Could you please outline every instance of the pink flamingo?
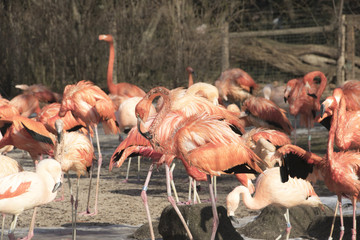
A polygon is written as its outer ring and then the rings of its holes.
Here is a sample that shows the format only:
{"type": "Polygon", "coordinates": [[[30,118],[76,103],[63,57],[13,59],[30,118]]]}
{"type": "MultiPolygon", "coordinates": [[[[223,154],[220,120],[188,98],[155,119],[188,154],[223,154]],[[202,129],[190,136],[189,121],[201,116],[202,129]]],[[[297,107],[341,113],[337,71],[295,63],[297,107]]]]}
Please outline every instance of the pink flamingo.
{"type": "MultiPolygon", "coordinates": [[[[174,156],[181,156],[191,165],[208,174],[218,176],[222,174],[244,173],[245,172],[253,173],[262,171],[258,164],[264,164],[245,144],[239,135],[232,131],[227,121],[219,121],[220,116],[204,114],[199,116],[185,117],[181,114],[171,111],[170,102],[169,90],[161,87],[158,87],[151,90],[136,107],[136,114],[138,118],[138,131],[149,140],[155,150],[164,153],[164,160],[166,169],[167,183],[169,183],[169,162],[171,162],[174,156]],[[149,105],[156,96],[161,96],[163,99],[163,105],[149,127],[144,124],[148,119],[149,105]],[[221,152],[222,160],[216,157],[221,152]]],[[[208,176],[209,187],[214,217],[211,239],[215,238],[218,222],[218,218],[215,203],[212,184],[208,176]]],[[[189,236],[192,236],[184,220],[179,211],[178,214],[189,236]]],[[[171,195],[168,195],[170,202],[173,202],[171,195]]],[[[176,204],[172,203],[175,209],[176,204]]],[[[169,193],[169,184],[167,184],[169,193]]]]}
{"type": "Polygon", "coordinates": [[[113,36],[111,35],[99,35],[99,40],[102,40],[108,42],[110,48],[109,59],[107,75],[107,82],[108,88],[110,93],[116,95],[130,97],[143,97],[146,93],[141,89],[135,85],[128,83],[124,82],[115,84],[113,82],[113,71],[115,58],[114,41],[113,36]]]}
{"type": "MultiPolygon", "coordinates": [[[[288,176],[306,178],[313,171],[312,177],[316,177],[324,180],[325,184],[329,190],[335,193],[338,197],[341,227],[340,235],[340,239],[342,239],[344,232],[343,216],[341,203],[342,197],[347,197],[352,201],[353,209],[353,220],[352,239],[356,240],[356,203],[358,199],[360,188],[360,174],[358,170],[360,166],[360,153],[357,151],[346,151],[334,152],[333,145],[334,145],[335,133],[338,123],[337,119],[338,111],[334,111],[330,129],[327,150],[327,155],[323,158],[319,157],[296,146],[290,145],[286,145],[278,150],[278,153],[283,157],[283,165],[281,168],[283,182],[288,180],[288,176]]],[[[343,97],[340,101],[340,106],[345,102],[343,97]]]]}
{"type": "Polygon", "coordinates": [[[98,163],[97,176],[96,191],[94,212],[90,214],[89,205],[87,206],[86,214],[91,215],[97,215],[97,204],[100,175],[102,161],[102,157],[99,140],[97,126],[101,122],[105,133],[106,134],[117,134],[119,130],[116,125],[114,112],[115,112],[113,104],[109,97],[100,88],[89,81],[83,80],[74,85],[67,85],[64,90],[63,97],[59,114],[60,117],[64,117],[67,111],[71,111],[74,117],[82,120],[87,126],[90,133],[90,127],[94,127],[98,151],[98,163]]]}
{"type": "MultiPolygon", "coordinates": [[[[303,78],[293,79],[288,81],[284,94],[284,100],[289,102],[289,113],[297,118],[297,115],[300,115],[300,124],[308,128],[308,150],[311,151],[311,141],[310,128],[313,127],[316,114],[316,112],[320,110],[320,98],[326,86],[327,82],[327,78],[322,72],[318,71],[314,71],[306,74],[303,78]],[[313,80],[318,76],[322,79],[319,86],[315,84],[313,80]]],[[[295,145],[296,143],[296,131],[295,133],[295,145]]],[[[296,129],[296,121],[295,123],[295,131],[296,129]]]]}

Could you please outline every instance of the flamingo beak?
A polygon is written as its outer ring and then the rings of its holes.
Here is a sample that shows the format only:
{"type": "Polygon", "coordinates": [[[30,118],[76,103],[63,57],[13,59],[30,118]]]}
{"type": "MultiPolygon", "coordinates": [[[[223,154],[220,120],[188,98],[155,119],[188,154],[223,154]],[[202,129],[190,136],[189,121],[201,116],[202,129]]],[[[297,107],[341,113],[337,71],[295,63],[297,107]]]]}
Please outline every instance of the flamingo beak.
{"type": "Polygon", "coordinates": [[[235,224],[239,224],[239,221],[233,216],[229,216],[229,217],[232,223],[233,221],[235,224]]]}
{"type": "Polygon", "coordinates": [[[140,129],[143,129],[140,127],[144,124],[143,123],[142,119],[138,116],[137,117],[137,126],[138,130],[142,136],[149,140],[152,139],[152,136],[148,131],[144,132],[140,129]]]}
{"type": "Polygon", "coordinates": [[[324,104],[321,104],[320,111],[321,117],[322,119],[325,112],[325,108],[324,104]]]}
{"type": "Polygon", "coordinates": [[[58,187],[59,189],[62,184],[61,182],[57,182],[54,186],[53,190],[52,191],[54,194],[58,189],[58,187]]]}
{"type": "Polygon", "coordinates": [[[285,96],[284,98],[284,102],[286,103],[287,102],[287,98],[285,96]]]}

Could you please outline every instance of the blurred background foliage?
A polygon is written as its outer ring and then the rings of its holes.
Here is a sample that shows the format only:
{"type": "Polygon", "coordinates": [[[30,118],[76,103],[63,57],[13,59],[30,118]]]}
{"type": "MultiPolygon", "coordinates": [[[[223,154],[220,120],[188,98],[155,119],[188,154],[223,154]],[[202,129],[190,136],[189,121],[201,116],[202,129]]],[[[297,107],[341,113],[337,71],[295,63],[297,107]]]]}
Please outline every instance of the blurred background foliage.
{"type": "MultiPolygon", "coordinates": [[[[205,0],[124,0],[120,1],[90,0],[74,0],[70,1],[50,0],[1,0],[0,5],[0,73],[1,95],[6,98],[11,98],[20,91],[13,87],[17,84],[43,84],[58,92],[62,92],[65,85],[71,84],[83,79],[90,80],[107,91],[106,77],[109,49],[108,43],[98,40],[98,34],[112,34],[116,42],[115,82],[123,81],[138,85],[146,91],[155,86],[162,85],[169,88],[187,85],[187,75],[185,68],[190,65],[197,73],[196,81],[202,81],[212,83],[219,77],[222,70],[222,33],[221,28],[224,22],[228,22],[229,32],[255,31],[318,26],[328,25],[337,21],[338,3],[333,0],[227,0],[223,1],[205,0]]],[[[267,83],[275,80],[286,81],[295,77],[298,73],[289,71],[285,72],[272,64],[247,57],[236,44],[258,44],[251,39],[240,40],[235,38],[229,43],[230,55],[229,67],[239,67],[250,73],[256,81],[267,83]]],[[[307,35],[284,35],[270,38],[278,42],[297,44],[320,44],[336,48],[336,32],[307,35]]],[[[360,14],[360,0],[344,0],[343,14],[360,14]]],[[[355,55],[359,56],[359,47],[355,55]]]]}

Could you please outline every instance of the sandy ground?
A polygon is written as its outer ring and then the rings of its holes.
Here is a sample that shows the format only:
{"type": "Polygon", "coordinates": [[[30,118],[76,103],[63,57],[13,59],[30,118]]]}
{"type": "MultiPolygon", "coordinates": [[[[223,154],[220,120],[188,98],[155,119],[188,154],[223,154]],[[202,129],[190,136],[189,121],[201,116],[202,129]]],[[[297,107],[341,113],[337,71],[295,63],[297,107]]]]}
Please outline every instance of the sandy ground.
{"type": "MultiPolygon", "coordinates": [[[[101,175],[99,195],[98,214],[94,216],[78,216],[79,239],[91,239],[90,237],[105,239],[127,239],[127,235],[133,232],[141,225],[147,222],[146,213],[140,195],[150,163],[148,159],[142,159],[139,175],[141,180],[137,180],[137,159],[132,160],[128,184],[123,182],[126,174],[127,160],[121,168],[116,168],[109,172],[108,167],[110,158],[119,143],[118,136],[101,134],[100,138],[103,157],[103,164],[101,168],[101,175]]],[[[71,210],[69,190],[67,179],[63,183],[65,200],[52,202],[39,208],[36,217],[35,239],[49,239],[49,234],[57,232],[51,235],[53,239],[66,239],[71,237],[71,210]]],[[[152,220],[158,220],[163,209],[169,204],[167,200],[164,168],[160,167],[157,171],[154,171],[147,191],[152,220]]],[[[181,162],[175,160],[174,178],[180,201],[186,201],[188,197],[188,178],[181,162]]],[[[234,176],[229,175],[218,178],[218,203],[225,206],[226,195],[239,184],[234,176]]],[[[80,180],[79,199],[79,213],[86,209],[87,196],[89,185],[89,178],[83,176],[80,180]]],[[[31,220],[32,210],[28,210],[19,216],[17,229],[15,233],[17,237],[24,236],[31,220]]],[[[27,154],[24,159],[22,151],[16,149],[7,155],[19,161],[26,170],[33,171],[33,163],[27,154]]],[[[324,144],[325,150],[326,133],[325,128],[318,127],[318,133],[313,136],[313,141],[320,145],[324,144]]],[[[245,206],[241,205],[235,215],[239,218],[258,215],[259,211],[248,210],[245,206]]],[[[201,183],[200,199],[209,199],[207,184],[201,183]]],[[[90,207],[94,210],[95,186],[94,181],[91,188],[90,207]]],[[[319,195],[332,196],[321,184],[316,187],[319,195]]],[[[71,174],[70,178],[75,192],[76,180],[75,174],[71,174]]],[[[298,140],[306,137],[306,131],[299,131],[298,140]]],[[[5,229],[9,228],[11,217],[6,218],[5,229]]],[[[62,193],[58,191],[58,198],[62,193]]],[[[324,150],[320,147],[319,153],[324,150]]]]}

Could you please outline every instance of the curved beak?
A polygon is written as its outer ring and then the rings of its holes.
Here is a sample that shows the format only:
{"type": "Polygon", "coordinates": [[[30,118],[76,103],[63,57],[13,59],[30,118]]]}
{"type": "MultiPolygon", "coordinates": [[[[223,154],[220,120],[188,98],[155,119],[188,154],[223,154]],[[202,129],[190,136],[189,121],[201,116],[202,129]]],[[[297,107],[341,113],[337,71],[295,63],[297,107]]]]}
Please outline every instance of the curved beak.
{"type": "Polygon", "coordinates": [[[286,103],[287,102],[287,98],[285,96],[284,98],[284,102],[286,103]]]}
{"type": "Polygon", "coordinates": [[[152,135],[147,131],[148,132],[142,132],[141,128],[142,129],[141,125],[142,127],[143,123],[143,122],[141,118],[137,116],[137,127],[140,134],[144,137],[149,140],[152,139],[152,135]]]}
{"type": "Polygon", "coordinates": [[[236,224],[239,224],[239,221],[233,216],[229,216],[229,217],[231,221],[232,222],[236,224]]]}
{"type": "Polygon", "coordinates": [[[320,111],[321,117],[322,119],[325,112],[325,108],[324,104],[321,104],[320,111]]]}
{"type": "Polygon", "coordinates": [[[53,190],[52,191],[54,194],[58,189],[58,187],[59,189],[62,184],[61,182],[57,182],[54,186],[53,190]]]}

